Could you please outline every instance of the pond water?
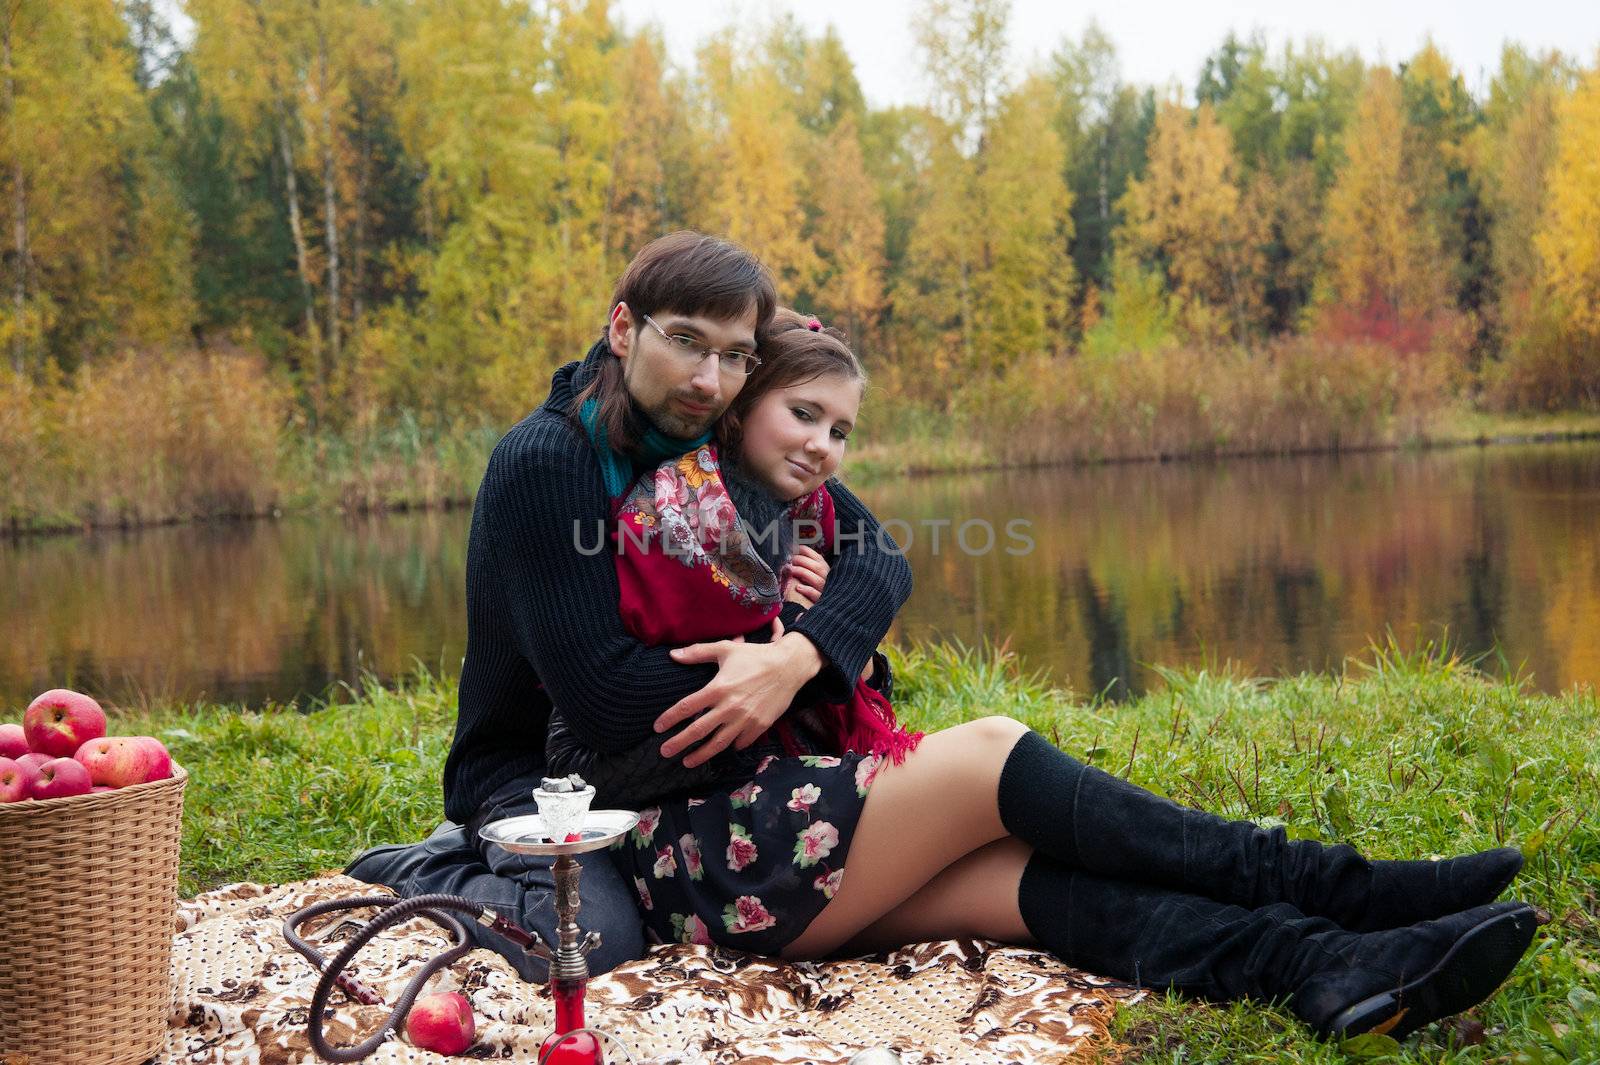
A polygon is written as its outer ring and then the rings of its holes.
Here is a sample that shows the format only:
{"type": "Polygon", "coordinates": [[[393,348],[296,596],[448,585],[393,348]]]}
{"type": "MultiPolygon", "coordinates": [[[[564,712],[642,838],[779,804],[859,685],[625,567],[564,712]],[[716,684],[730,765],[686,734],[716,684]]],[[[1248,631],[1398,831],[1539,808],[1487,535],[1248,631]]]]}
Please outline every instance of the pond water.
{"type": "MultiPolygon", "coordinates": [[[[1523,673],[1542,691],[1600,684],[1600,442],[1191,463],[1133,464],[920,478],[872,484],[860,493],[906,545],[917,585],[893,638],[1008,642],[1021,664],[1081,693],[1135,694],[1160,681],[1155,666],[1233,662],[1256,676],[1333,668],[1393,634],[1405,646],[1445,634],[1465,654],[1487,653],[1486,668],[1523,673]]],[[[176,696],[255,704],[305,698],[370,671],[387,678],[420,662],[437,672],[456,673],[465,644],[464,571],[469,513],[462,511],[355,518],[294,518],[0,542],[0,717],[11,718],[39,689],[68,684],[120,703],[176,696]]]]}

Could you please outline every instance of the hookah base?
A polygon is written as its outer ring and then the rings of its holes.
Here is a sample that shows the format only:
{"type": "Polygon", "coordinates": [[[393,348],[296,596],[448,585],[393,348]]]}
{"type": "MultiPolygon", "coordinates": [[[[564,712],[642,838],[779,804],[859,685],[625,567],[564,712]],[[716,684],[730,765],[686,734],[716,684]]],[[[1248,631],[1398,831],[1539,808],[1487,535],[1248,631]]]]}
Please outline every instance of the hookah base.
{"type": "Polygon", "coordinates": [[[604,1060],[599,1040],[588,1029],[576,1029],[563,1034],[552,1033],[541,1046],[538,1057],[539,1065],[603,1065],[604,1060]]]}

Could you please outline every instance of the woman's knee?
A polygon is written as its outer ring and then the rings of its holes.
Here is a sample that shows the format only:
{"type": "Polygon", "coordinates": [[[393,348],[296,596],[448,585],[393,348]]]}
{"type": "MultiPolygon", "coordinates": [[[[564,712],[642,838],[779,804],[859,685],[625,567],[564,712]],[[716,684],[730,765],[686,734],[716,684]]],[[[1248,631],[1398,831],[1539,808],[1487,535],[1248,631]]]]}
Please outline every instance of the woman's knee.
{"type": "Polygon", "coordinates": [[[1005,716],[993,715],[972,720],[941,730],[929,737],[932,742],[925,745],[929,756],[928,767],[940,773],[956,769],[982,774],[988,770],[998,771],[1017,742],[1029,730],[1023,723],[1005,716]]]}
{"type": "Polygon", "coordinates": [[[1025,724],[1015,719],[1001,715],[992,715],[967,722],[957,727],[965,733],[962,738],[964,743],[972,743],[1002,754],[1007,753],[1029,729],[1025,724]]]}
{"type": "Polygon", "coordinates": [[[1006,716],[994,715],[968,721],[936,733],[938,753],[929,761],[928,768],[939,775],[943,786],[953,785],[958,778],[967,778],[986,789],[992,786],[992,778],[1001,771],[1012,749],[1029,728],[1022,723],[1006,716]]]}
{"type": "Polygon", "coordinates": [[[866,808],[868,812],[886,811],[893,818],[906,803],[913,809],[925,809],[928,802],[955,804],[976,814],[985,804],[982,800],[992,800],[997,779],[1013,746],[1028,729],[1022,723],[1002,716],[990,716],[959,724],[930,734],[901,767],[887,766],[879,778],[884,786],[874,786],[872,794],[879,797],[866,808]]]}

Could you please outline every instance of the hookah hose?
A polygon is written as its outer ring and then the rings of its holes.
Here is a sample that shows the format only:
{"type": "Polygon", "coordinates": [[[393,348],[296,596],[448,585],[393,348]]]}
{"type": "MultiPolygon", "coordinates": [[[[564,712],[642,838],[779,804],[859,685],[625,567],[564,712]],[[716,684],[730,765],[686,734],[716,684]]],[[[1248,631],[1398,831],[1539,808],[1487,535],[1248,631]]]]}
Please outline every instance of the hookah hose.
{"type": "Polygon", "coordinates": [[[448,910],[461,912],[526,949],[536,941],[526,931],[484,905],[456,895],[430,894],[402,900],[383,895],[333,900],[312,905],[287,918],[283,928],[284,936],[321,974],[310,1004],[308,1026],[312,1048],[324,1061],[353,1062],[366,1058],[402,1023],[430,977],[473,949],[465,928],[448,910]],[[457,944],[425,965],[406,986],[396,1006],[377,1032],[352,1048],[336,1048],[328,1044],[322,1032],[322,1017],[335,983],[362,1004],[378,1004],[381,1000],[374,990],[342,973],[357,952],[381,931],[414,916],[426,917],[453,933],[457,944]],[[368,907],[380,910],[329,963],[297,934],[299,926],[305,921],[328,912],[368,907]]]}

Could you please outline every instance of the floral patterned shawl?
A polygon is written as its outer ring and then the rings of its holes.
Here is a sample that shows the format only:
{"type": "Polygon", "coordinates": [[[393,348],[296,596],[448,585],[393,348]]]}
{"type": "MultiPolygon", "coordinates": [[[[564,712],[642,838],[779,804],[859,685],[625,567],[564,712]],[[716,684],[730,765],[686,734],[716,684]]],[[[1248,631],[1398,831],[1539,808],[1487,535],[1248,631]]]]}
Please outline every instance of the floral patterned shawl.
{"type": "MultiPolygon", "coordinates": [[[[677,646],[756,633],[768,628],[781,611],[785,571],[774,573],[758,552],[751,531],[738,515],[723,478],[716,446],[709,444],[662,464],[638,479],[619,501],[612,533],[619,583],[622,622],[631,635],[648,644],[677,646]]],[[[922,737],[899,728],[891,706],[882,694],[859,680],[849,701],[816,708],[836,752],[887,754],[897,764],[922,737]]],[[[835,518],[831,495],[822,487],[788,505],[786,515],[794,525],[796,541],[830,551],[834,542],[835,518]]],[[[794,749],[794,741],[781,722],[777,732],[787,748],[794,749]]],[[[756,529],[754,536],[772,535],[773,530],[756,529]]]]}

